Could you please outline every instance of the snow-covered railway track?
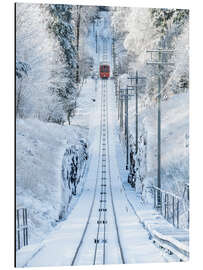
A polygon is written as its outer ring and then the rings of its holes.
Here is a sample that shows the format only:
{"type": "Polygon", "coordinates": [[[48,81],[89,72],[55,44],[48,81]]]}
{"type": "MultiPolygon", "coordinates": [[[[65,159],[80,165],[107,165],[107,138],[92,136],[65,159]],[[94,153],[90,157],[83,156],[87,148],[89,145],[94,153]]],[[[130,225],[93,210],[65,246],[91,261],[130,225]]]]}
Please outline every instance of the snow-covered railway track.
{"type": "Polygon", "coordinates": [[[100,156],[101,165],[100,170],[101,168],[101,183],[99,201],[100,201],[99,208],[99,217],[97,223],[97,234],[95,240],[95,250],[94,255],[93,264],[99,263],[98,260],[98,255],[99,245],[102,244],[102,248],[103,252],[102,257],[100,254],[100,263],[105,264],[106,262],[106,241],[107,243],[106,234],[106,228],[107,220],[106,216],[107,206],[107,200],[106,196],[107,192],[107,185],[106,181],[107,179],[106,172],[107,174],[106,167],[106,154],[107,140],[106,135],[107,125],[106,118],[107,120],[106,113],[106,86],[104,81],[102,81],[101,106],[102,113],[101,116],[101,139],[102,137],[101,144],[101,153],[100,151],[101,158],[100,156]]]}
{"type": "Polygon", "coordinates": [[[88,218],[81,238],[74,255],[72,260],[71,265],[79,265],[84,263],[83,260],[84,253],[86,252],[86,247],[83,247],[83,244],[88,246],[86,242],[90,239],[94,242],[95,246],[93,251],[92,249],[92,264],[105,264],[111,262],[117,263],[112,260],[112,250],[107,247],[109,242],[108,235],[108,229],[116,231],[114,239],[117,238],[117,252],[119,259],[117,261],[124,264],[125,262],[123,251],[119,234],[118,225],[114,203],[113,196],[111,181],[111,174],[109,152],[108,113],[108,109],[107,80],[101,80],[101,109],[99,154],[95,187],[94,194],[88,218]],[[88,226],[94,222],[97,229],[93,231],[96,233],[93,240],[90,236],[91,230],[88,226]],[[109,216],[113,216],[112,221],[108,220],[109,216]],[[95,223],[95,216],[98,217],[95,223]],[[115,229],[111,227],[115,225],[115,229]],[[98,209],[96,205],[100,206],[98,209]]]}
{"type": "MultiPolygon", "coordinates": [[[[112,187],[111,174],[110,156],[109,149],[109,143],[108,144],[108,169],[110,190],[111,198],[111,203],[112,205],[114,218],[116,230],[117,235],[117,239],[120,252],[122,263],[125,264],[126,262],[125,257],[124,259],[124,254],[122,246],[119,232],[118,225],[117,217],[114,203],[112,187]]],[[[107,119],[107,136],[109,142],[109,140],[108,123],[108,117],[107,119]]],[[[107,105],[107,111],[108,109],[108,98],[106,103],[107,105]]]]}
{"type": "MultiPolygon", "coordinates": [[[[89,223],[90,225],[90,221],[92,214],[94,205],[96,197],[97,187],[98,187],[99,175],[100,162],[101,154],[101,139],[102,134],[101,130],[102,124],[102,105],[101,107],[100,125],[100,131],[99,148],[99,155],[97,167],[96,179],[94,191],[94,194],[90,209],[88,217],[83,233],[74,255],[72,260],[71,265],[72,266],[76,264],[76,261],[79,255],[79,252],[83,243],[88,227],[89,223]]],[[[94,262],[95,259],[92,261],[94,262]]],[[[99,228],[99,223],[98,226],[99,228]]],[[[96,251],[96,246],[95,249],[96,251]]],[[[93,256],[95,257],[95,255],[93,256]]]]}

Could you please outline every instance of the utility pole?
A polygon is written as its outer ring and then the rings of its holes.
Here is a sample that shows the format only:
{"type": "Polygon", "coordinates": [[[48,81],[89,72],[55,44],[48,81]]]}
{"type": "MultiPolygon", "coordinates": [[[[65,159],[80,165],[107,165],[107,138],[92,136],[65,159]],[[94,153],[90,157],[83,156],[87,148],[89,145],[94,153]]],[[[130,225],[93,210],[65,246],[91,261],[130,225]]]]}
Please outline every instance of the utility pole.
{"type": "Polygon", "coordinates": [[[164,65],[174,65],[174,63],[171,63],[167,61],[167,57],[166,56],[174,52],[174,50],[164,49],[162,45],[164,44],[162,43],[159,49],[153,50],[146,50],[148,51],[146,52],[151,54],[151,60],[146,63],[154,66],[158,66],[158,87],[157,104],[158,108],[157,117],[158,122],[157,129],[158,138],[157,147],[157,153],[158,151],[157,160],[157,186],[159,189],[157,193],[157,207],[160,208],[162,207],[162,202],[161,193],[160,188],[161,190],[161,72],[163,68],[164,65]],[[153,59],[153,55],[156,55],[155,59],[153,59]]]}
{"type": "Polygon", "coordinates": [[[146,77],[144,77],[138,76],[138,71],[136,71],[136,76],[134,77],[132,76],[127,78],[131,80],[131,87],[132,85],[132,81],[135,80],[135,102],[136,100],[135,104],[136,106],[135,110],[136,122],[136,155],[138,151],[138,85],[139,87],[138,82],[138,80],[146,80],[146,77]]]}
{"type": "Polygon", "coordinates": [[[97,30],[96,33],[95,37],[96,43],[96,54],[98,52],[97,47],[97,30]]]}
{"type": "Polygon", "coordinates": [[[95,20],[94,18],[92,24],[93,22],[93,34],[95,31],[95,20]]]}
{"type": "Polygon", "coordinates": [[[123,129],[123,98],[121,98],[121,94],[120,83],[119,85],[119,95],[120,107],[119,105],[120,109],[120,127],[122,131],[123,129]]]}
{"type": "Polygon", "coordinates": [[[116,103],[118,106],[118,76],[117,69],[116,67],[114,74],[115,89],[116,103]]]}
{"type": "Polygon", "coordinates": [[[118,80],[118,86],[117,84],[118,89],[116,95],[118,95],[118,99],[117,97],[118,100],[118,104],[117,102],[118,106],[118,121],[120,117],[120,80],[118,80]]]}
{"type": "MultiPolygon", "coordinates": [[[[125,132],[124,130],[126,145],[126,170],[128,170],[129,162],[129,144],[128,127],[128,101],[130,97],[134,96],[133,94],[129,94],[129,89],[130,87],[131,86],[127,86],[125,89],[119,89],[120,94],[120,98],[122,106],[122,114],[123,114],[123,99],[125,102],[125,132]]],[[[123,115],[122,115],[122,119],[123,119],[123,115]]],[[[130,90],[134,90],[132,89],[130,89],[130,90]]],[[[122,123],[123,125],[123,122],[122,123]]]]}

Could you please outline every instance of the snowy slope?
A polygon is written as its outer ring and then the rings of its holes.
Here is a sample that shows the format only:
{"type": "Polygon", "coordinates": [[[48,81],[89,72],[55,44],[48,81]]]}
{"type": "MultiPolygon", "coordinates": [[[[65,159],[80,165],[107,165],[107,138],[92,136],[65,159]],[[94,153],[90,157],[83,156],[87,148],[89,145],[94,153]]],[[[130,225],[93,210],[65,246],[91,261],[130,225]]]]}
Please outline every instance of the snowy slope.
{"type": "MultiPolygon", "coordinates": [[[[162,188],[182,196],[184,188],[184,184],[189,182],[189,93],[182,93],[171,96],[168,100],[161,101],[161,164],[162,188]]],[[[148,107],[143,103],[139,97],[138,135],[140,141],[140,136],[143,136],[147,142],[146,149],[146,164],[143,164],[144,168],[139,168],[140,171],[145,169],[145,187],[149,184],[156,184],[157,174],[157,103],[148,107]]],[[[130,133],[135,142],[135,133],[135,98],[133,97],[129,102],[129,125],[130,133]]],[[[120,76],[120,87],[124,89],[129,82],[127,74],[120,76]]]]}
{"type": "MultiPolygon", "coordinates": [[[[167,101],[163,101],[161,105],[161,167],[162,187],[175,193],[178,195],[182,195],[184,187],[184,183],[188,183],[189,179],[189,150],[188,146],[189,128],[189,99],[188,94],[180,94],[172,97],[167,101]]],[[[157,157],[157,106],[154,107],[142,112],[140,118],[140,122],[147,134],[147,178],[154,182],[156,181],[157,157]]],[[[139,129],[142,129],[141,125],[139,129]]]]}
{"type": "Polygon", "coordinates": [[[70,126],[62,126],[54,124],[42,122],[35,119],[29,119],[25,120],[17,120],[16,130],[16,201],[17,207],[28,207],[29,241],[31,243],[41,239],[42,235],[52,228],[58,219],[61,211],[65,204],[67,204],[67,198],[64,197],[64,186],[61,175],[62,165],[62,161],[65,150],[69,145],[76,144],[78,145],[81,137],[87,137],[87,130],[78,127],[70,126]]]}

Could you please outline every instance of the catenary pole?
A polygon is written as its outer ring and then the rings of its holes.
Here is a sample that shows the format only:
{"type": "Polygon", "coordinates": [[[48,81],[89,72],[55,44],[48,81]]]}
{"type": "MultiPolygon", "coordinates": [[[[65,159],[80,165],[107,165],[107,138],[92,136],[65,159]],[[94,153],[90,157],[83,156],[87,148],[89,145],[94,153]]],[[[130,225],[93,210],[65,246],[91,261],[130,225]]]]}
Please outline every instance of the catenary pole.
{"type": "MultiPolygon", "coordinates": [[[[121,114],[123,111],[123,101],[125,101],[125,118],[124,133],[126,145],[126,170],[128,170],[129,164],[129,132],[128,127],[129,129],[128,120],[128,101],[130,97],[134,96],[135,95],[129,94],[129,86],[128,86],[124,89],[120,89],[120,93],[121,109],[121,114]]],[[[121,115],[120,122],[121,123],[123,124],[123,115],[121,115]]],[[[131,90],[133,90],[132,88],[131,90]]]]}
{"type": "MultiPolygon", "coordinates": [[[[160,190],[161,188],[161,66],[162,65],[158,64],[158,120],[158,131],[157,129],[158,135],[158,140],[157,144],[158,150],[158,162],[157,171],[158,169],[157,176],[157,186],[160,190]]],[[[158,192],[158,199],[157,197],[158,202],[158,206],[160,209],[161,205],[161,192],[158,192]]],[[[161,60],[161,54],[159,51],[159,63],[161,60]]]]}
{"type": "Polygon", "coordinates": [[[138,75],[138,71],[136,71],[136,76],[134,77],[132,76],[128,78],[131,82],[131,87],[132,85],[132,81],[135,80],[135,131],[136,135],[135,133],[136,141],[136,155],[138,151],[138,129],[139,131],[138,126],[138,94],[139,80],[146,80],[146,77],[142,77],[138,75]]]}
{"type": "Polygon", "coordinates": [[[135,92],[136,100],[136,155],[138,151],[138,71],[136,71],[136,88],[135,92]]]}

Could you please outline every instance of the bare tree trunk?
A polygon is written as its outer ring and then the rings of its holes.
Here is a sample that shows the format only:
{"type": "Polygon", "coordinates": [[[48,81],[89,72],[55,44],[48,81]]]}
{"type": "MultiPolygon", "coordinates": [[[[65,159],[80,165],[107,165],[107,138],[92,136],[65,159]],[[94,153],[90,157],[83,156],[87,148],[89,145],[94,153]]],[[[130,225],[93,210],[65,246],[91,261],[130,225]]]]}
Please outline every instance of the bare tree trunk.
{"type": "Polygon", "coordinates": [[[17,94],[16,103],[16,116],[19,116],[21,119],[22,115],[20,114],[20,110],[21,102],[23,97],[22,96],[22,85],[20,81],[19,89],[17,94]]]}
{"type": "Polygon", "coordinates": [[[70,121],[71,113],[68,112],[67,118],[68,122],[69,126],[70,125],[70,121]]]}

